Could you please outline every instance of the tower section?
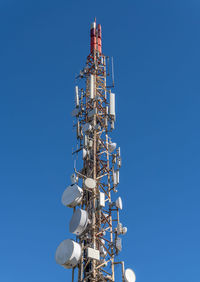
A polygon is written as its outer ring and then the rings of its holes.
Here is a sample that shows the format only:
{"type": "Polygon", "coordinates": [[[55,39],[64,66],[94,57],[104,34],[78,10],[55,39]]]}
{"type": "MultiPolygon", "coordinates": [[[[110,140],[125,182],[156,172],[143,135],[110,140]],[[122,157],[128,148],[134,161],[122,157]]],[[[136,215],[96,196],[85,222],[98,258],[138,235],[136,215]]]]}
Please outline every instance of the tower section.
{"type": "Polygon", "coordinates": [[[112,138],[112,132],[115,127],[116,116],[115,109],[115,94],[113,93],[114,81],[109,77],[114,77],[113,73],[113,65],[108,64],[111,60],[102,53],[102,36],[101,26],[94,21],[91,26],[90,33],[90,53],[87,58],[85,67],[80,72],[76,80],[77,84],[75,87],[75,107],[72,112],[74,123],[73,125],[76,130],[76,145],[73,151],[74,163],[74,172],[71,177],[71,184],[67,187],[62,196],[62,203],[67,207],[72,209],[72,216],[69,223],[69,230],[75,237],[71,239],[65,239],[58,247],[56,251],[56,262],[64,267],[72,269],[72,281],[84,282],[97,281],[112,281],[135,282],[135,273],[130,269],[124,269],[124,261],[117,261],[117,257],[122,248],[122,237],[126,234],[127,229],[120,221],[120,212],[123,208],[121,197],[118,194],[117,187],[119,184],[119,173],[121,165],[121,157],[120,148],[112,138]],[[121,264],[121,276],[116,278],[115,271],[115,265],[121,264]]]}

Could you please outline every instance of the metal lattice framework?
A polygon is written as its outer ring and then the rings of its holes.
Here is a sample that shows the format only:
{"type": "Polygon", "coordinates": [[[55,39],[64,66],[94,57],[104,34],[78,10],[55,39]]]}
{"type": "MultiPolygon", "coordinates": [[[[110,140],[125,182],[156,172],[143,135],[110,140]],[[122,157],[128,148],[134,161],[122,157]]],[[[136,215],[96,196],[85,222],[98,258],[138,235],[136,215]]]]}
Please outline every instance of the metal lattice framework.
{"type": "Polygon", "coordinates": [[[80,85],[83,84],[83,87],[76,86],[75,93],[76,106],[72,113],[75,120],[74,126],[77,133],[77,144],[73,156],[77,159],[75,167],[74,182],[81,186],[83,192],[80,203],[77,205],[73,206],[74,213],[79,209],[86,212],[88,220],[87,225],[78,235],[75,231],[76,237],[76,242],[81,246],[81,254],[78,263],[72,267],[72,281],[84,282],[97,281],[116,281],[115,272],[115,265],[120,263],[122,266],[122,275],[121,281],[126,281],[123,262],[117,262],[116,257],[121,250],[121,235],[126,234],[127,228],[122,226],[119,219],[119,210],[123,208],[120,196],[114,203],[112,200],[113,194],[117,193],[116,187],[119,183],[119,171],[121,164],[120,148],[113,143],[109,135],[114,128],[115,118],[115,94],[111,93],[111,89],[107,85],[106,79],[108,78],[106,65],[107,57],[101,53],[101,27],[96,28],[96,22],[92,24],[91,33],[91,53],[87,58],[86,65],[77,78],[80,85]],[[95,185],[88,185],[87,181],[95,185]]]}

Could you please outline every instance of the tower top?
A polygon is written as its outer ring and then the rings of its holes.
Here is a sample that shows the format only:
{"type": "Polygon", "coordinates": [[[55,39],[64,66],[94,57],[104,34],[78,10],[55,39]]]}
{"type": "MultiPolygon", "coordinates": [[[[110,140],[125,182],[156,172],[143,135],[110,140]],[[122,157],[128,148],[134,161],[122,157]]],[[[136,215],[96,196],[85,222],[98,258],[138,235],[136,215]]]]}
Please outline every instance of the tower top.
{"type": "Polygon", "coordinates": [[[93,23],[91,24],[90,35],[90,51],[91,53],[98,52],[100,55],[102,52],[102,41],[101,26],[100,24],[96,25],[96,16],[95,19],[93,23]]]}

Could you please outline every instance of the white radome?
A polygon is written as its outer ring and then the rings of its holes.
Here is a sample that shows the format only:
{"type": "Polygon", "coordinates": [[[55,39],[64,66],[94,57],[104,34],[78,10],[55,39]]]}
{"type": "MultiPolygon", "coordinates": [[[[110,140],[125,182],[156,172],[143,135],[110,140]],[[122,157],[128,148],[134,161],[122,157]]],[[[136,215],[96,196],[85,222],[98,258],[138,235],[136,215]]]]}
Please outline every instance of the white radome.
{"type": "Polygon", "coordinates": [[[69,186],[68,186],[63,193],[61,201],[64,206],[70,207],[74,207],[80,203],[82,199],[83,193],[82,187],[81,189],[77,184],[73,184],[69,186]]]}
{"type": "Polygon", "coordinates": [[[70,223],[69,228],[71,233],[78,235],[80,235],[84,232],[87,227],[89,221],[88,219],[88,215],[87,211],[81,209],[77,209],[73,214],[70,223]]]}
{"type": "Polygon", "coordinates": [[[85,186],[89,189],[94,189],[96,186],[96,181],[94,179],[90,178],[86,178],[85,181],[85,186]]]}
{"type": "Polygon", "coordinates": [[[84,147],[82,151],[83,159],[85,159],[87,155],[87,151],[84,147]]]}
{"type": "Polygon", "coordinates": [[[57,248],[55,256],[56,262],[61,265],[65,268],[71,268],[75,267],[78,263],[80,259],[81,255],[81,246],[76,242],[70,239],[65,239],[67,240],[62,241],[58,247],[57,248]]]}
{"type": "Polygon", "coordinates": [[[125,282],[135,282],[136,280],[136,276],[133,270],[129,268],[125,270],[125,276],[124,274],[125,278],[125,282]]]}
{"type": "Polygon", "coordinates": [[[121,197],[118,197],[115,203],[116,207],[120,209],[121,211],[123,207],[123,206],[121,197]]]}
{"type": "Polygon", "coordinates": [[[124,236],[127,232],[127,227],[123,227],[122,233],[124,236]]]}

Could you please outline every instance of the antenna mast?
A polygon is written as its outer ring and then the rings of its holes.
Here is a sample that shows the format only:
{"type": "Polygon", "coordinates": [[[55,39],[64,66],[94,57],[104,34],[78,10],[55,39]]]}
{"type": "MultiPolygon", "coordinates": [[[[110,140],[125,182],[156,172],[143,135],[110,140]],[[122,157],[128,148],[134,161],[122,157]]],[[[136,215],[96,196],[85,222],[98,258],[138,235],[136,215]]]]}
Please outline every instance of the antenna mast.
{"type": "MultiPolygon", "coordinates": [[[[74,157],[78,156],[77,167],[74,168],[74,173],[71,177],[72,184],[63,192],[62,201],[64,205],[73,209],[73,214],[69,225],[70,232],[76,235],[76,240],[66,239],[59,245],[56,251],[56,262],[67,268],[72,268],[72,282],[112,281],[133,282],[136,280],[134,272],[130,269],[124,270],[124,262],[117,261],[117,256],[122,248],[121,237],[127,232],[127,228],[122,225],[119,218],[119,211],[122,210],[122,202],[121,198],[116,196],[117,190],[116,188],[119,183],[119,170],[121,166],[121,159],[120,148],[111,139],[109,135],[114,128],[116,118],[115,113],[115,95],[107,86],[107,78],[106,57],[102,52],[102,43],[101,24],[96,25],[96,20],[91,24],[90,35],[90,53],[87,58],[86,65],[80,72],[78,78],[79,86],[75,86],[75,108],[72,112],[72,116],[77,120],[75,124],[76,130],[78,147],[73,153],[74,157]],[[116,264],[121,264],[122,273],[120,278],[115,276],[115,268],[116,264]],[[114,195],[115,201],[112,198],[114,195]]],[[[113,77],[112,82],[114,87],[114,73],[112,68],[113,77]]]]}

